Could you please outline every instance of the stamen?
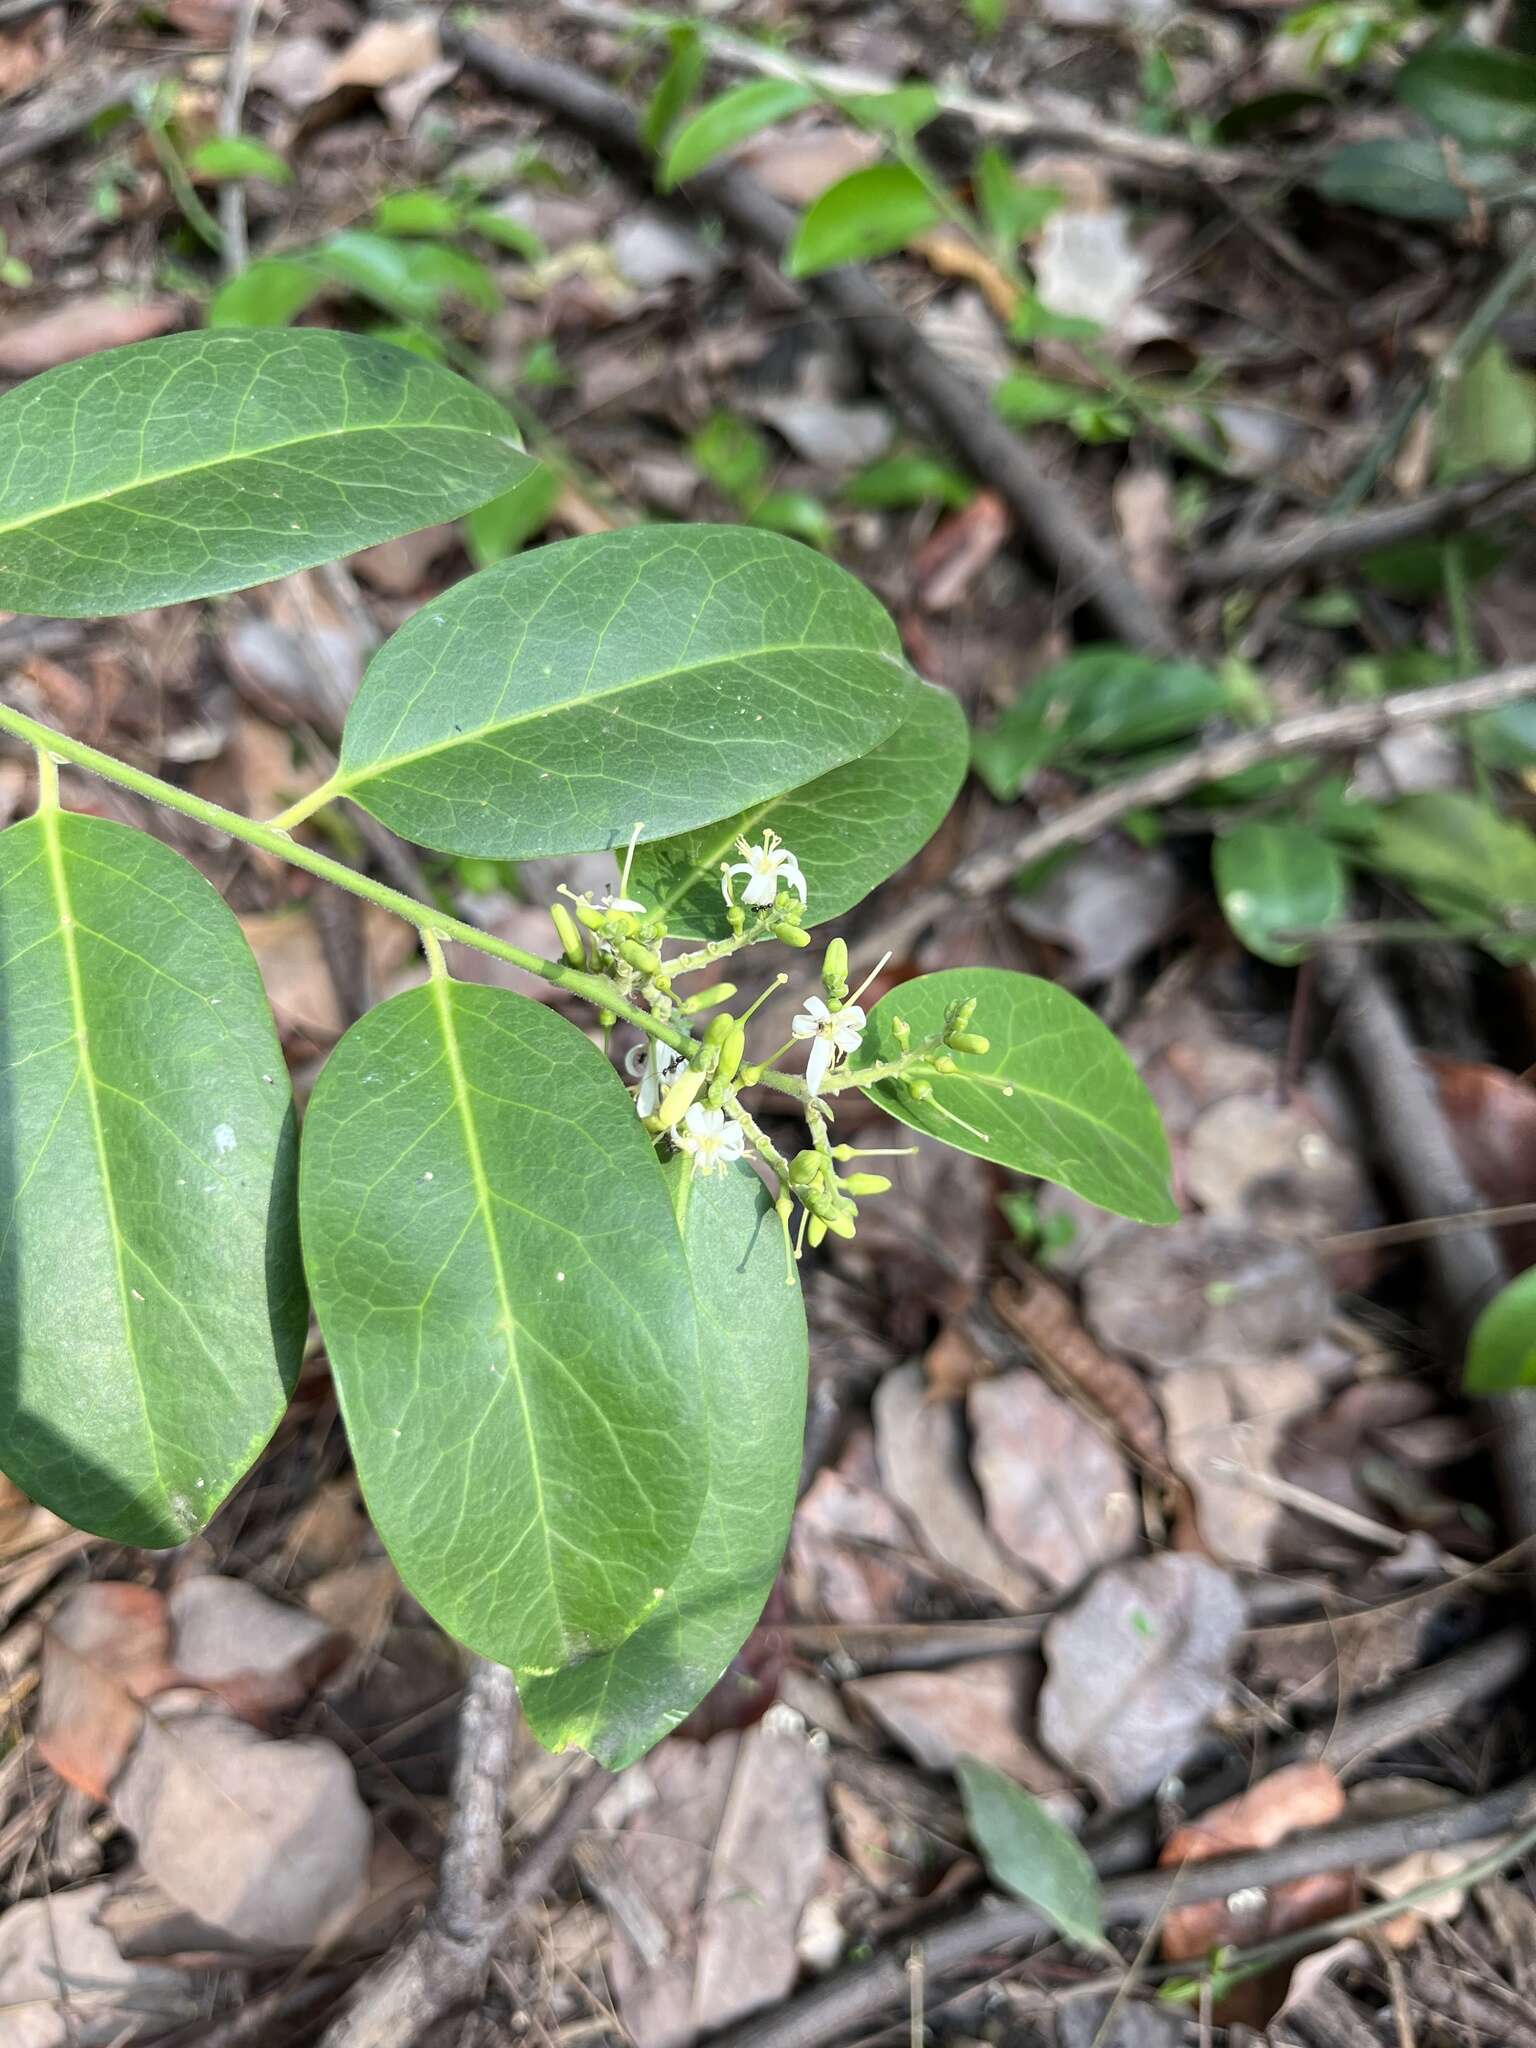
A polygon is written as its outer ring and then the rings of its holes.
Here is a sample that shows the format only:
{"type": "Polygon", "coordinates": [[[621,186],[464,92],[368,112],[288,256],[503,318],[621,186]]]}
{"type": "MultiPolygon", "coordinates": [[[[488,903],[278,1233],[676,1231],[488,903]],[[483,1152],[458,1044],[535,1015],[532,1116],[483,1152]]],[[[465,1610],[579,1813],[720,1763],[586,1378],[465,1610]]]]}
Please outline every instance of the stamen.
{"type": "Polygon", "coordinates": [[[623,864],[620,879],[618,894],[621,899],[628,897],[628,886],[632,863],[639,837],[644,828],[643,821],[637,821],[633,828],[623,864]]]}

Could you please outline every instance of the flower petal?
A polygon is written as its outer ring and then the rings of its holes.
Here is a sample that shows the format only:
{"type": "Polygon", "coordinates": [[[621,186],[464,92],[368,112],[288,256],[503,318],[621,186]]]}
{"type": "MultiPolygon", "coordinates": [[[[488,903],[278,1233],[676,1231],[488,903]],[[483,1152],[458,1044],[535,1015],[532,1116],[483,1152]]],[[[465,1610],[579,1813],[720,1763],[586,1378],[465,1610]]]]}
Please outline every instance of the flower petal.
{"type": "Polygon", "coordinates": [[[835,1055],[829,1038],[818,1034],[812,1044],[807,1063],[806,1080],[811,1095],[818,1094],[835,1055]]]}

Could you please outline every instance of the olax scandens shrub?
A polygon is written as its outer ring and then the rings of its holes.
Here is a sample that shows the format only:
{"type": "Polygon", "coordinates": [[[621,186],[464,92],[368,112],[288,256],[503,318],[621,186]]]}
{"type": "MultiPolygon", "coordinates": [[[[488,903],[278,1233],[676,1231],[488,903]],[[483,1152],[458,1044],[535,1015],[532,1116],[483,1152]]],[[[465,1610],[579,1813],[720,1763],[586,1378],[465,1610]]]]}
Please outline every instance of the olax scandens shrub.
{"type": "MultiPolygon", "coordinates": [[[[987,968],[912,979],[870,1007],[833,938],[784,1045],[766,1045],[733,977],[793,957],[913,855],[943,819],[965,772],[968,734],[954,699],[913,675],[884,609],[850,576],[798,542],[744,527],[642,526],[547,546],[479,572],[419,610],[371,661],[326,784],[272,821],[248,821],[1,707],[0,727],[38,750],[38,810],[0,834],[0,1468],[78,1526],[134,1546],[176,1546],[204,1526],[270,1438],[294,1383],[312,1308],[323,1334],[367,1506],[408,1587],[456,1638],[515,1669],[533,1727],[618,1765],[649,1747],[697,1703],[756,1621],[780,1559],[795,1490],[807,1364],[797,1262],[828,1235],[849,1238],[889,1183],[838,1135],[839,1102],[856,1089],[911,1129],[1145,1221],[1170,1218],[1167,1150],[1155,1111],[1122,1050],[1086,1008],[1048,982],[987,968]],[[147,834],[59,807],[57,759],[111,780],[399,913],[418,929],[431,973],[347,1030],[320,1075],[301,1130],[256,965],[229,908],[187,860],[147,834]],[[613,894],[557,897],[545,961],[393,891],[292,834],[342,796],[424,848],[501,860],[615,850],[613,894]],[[591,1004],[590,1032],[536,1001],[449,975],[445,938],[490,951],[591,1004]],[[802,1120],[801,1144],[784,1150],[759,1119],[763,1103],[802,1120]]],[[[49,372],[0,399],[0,607],[81,617],[217,596],[478,508],[532,469],[501,406],[445,369],[379,342],[323,330],[171,336],[49,372]]]]}

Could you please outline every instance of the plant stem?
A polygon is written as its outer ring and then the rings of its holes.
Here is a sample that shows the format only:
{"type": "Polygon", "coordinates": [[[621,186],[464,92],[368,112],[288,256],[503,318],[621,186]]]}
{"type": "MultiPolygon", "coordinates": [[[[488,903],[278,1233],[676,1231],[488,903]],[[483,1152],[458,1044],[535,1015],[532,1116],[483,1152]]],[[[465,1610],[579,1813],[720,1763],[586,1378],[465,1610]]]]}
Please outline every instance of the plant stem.
{"type": "Polygon", "coordinates": [[[278,825],[253,821],[116,760],[9,707],[0,705],[0,731],[9,732],[43,754],[54,756],[242,842],[255,847],[404,919],[422,933],[461,943],[512,964],[627,1021],[687,1056],[697,1048],[689,1033],[630,1002],[607,978],[546,960],[407,896],[288,836],[278,825]]]}

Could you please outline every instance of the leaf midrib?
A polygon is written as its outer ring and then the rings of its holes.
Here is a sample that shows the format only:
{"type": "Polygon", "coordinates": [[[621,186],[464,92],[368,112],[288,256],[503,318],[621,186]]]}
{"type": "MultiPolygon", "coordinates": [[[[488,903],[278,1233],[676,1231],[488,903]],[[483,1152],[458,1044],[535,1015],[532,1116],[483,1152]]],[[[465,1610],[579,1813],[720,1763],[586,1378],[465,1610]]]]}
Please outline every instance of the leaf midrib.
{"type": "Polygon", "coordinates": [[[44,843],[50,883],[55,902],[70,1004],[72,1029],[109,1227],[126,1350],[144,1419],[145,1436],[157,1486],[168,1502],[170,1497],[161,1463],[141,1361],[137,1351],[130,1289],[123,1261],[124,1241],[110,1166],[99,1097],[99,1085],[92,1058],[76,938],[76,926],[58,823],[63,813],[50,803],[36,813],[44,843]]]}
{"type": "Polygon", "coordinates": [[[451,1086],[469,1167],[477,1214],[482,1222],[495,1286],[510,1377],[515,1388],[527,1444],[536,1515],[545,1557],[550,1602],[562,1640],[566,1633],[560,1601],[538,1444],[517,1344],[515,1320],[505,1266],[495,1224],[493,1198],[471,1106],[469,1086],[453,1016],[451,980],[443,973],[433,972],[429,985],[447,1060],[451,1086]]]}
{"type": "Polygon", "coordinates": [[[160,484],[239,463],[266,459],[315,442],[335,439],[341,434],[389,433],[424,428],[437,432],[453,432],[496,438],[488,427],[456,426],[437,427],[428,419],[406,419],[398,415],[394,420],[304,434],[168,469],[98,492],[67,500],[11,520],[0,520],[0,535],[24,531],[46,521],[151,489],[160,484]]]}
{"type": "MultiPolygon", "coordinates": [[[[350,773],[340,768],[331,788],[338,796],[420,761],[460,747],[485,743],[488,738],[543,719],[587,708],[641,689],[741,661],[758,661],[788,654],[857,656],[882,662],[897,674],[910,673],[899,656],[842,642],[830,643],[792,643],[727,652],[625,680],[605,688],[562,699],[503,719],[499,718],[469,730],[455,732],[419,748],[376,760],[350,773]]],[[[441,664],[434,667],[433,680],[441,673],[441,664]]]]}

